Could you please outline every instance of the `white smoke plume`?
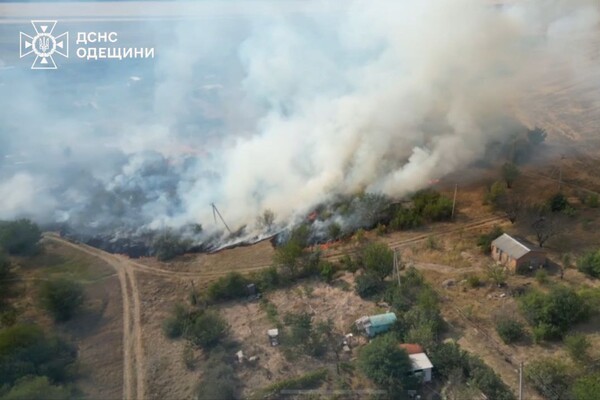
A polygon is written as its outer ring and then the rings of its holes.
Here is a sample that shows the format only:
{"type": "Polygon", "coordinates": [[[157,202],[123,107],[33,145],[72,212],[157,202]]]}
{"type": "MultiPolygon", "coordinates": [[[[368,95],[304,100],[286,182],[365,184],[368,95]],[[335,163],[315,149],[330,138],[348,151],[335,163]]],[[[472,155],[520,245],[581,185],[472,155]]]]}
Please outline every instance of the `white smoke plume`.
{"type": "Polygon", "coordinates": [[[442,0],[398,1],[363,0],[283,12],[265,7],[259,12],[180,23],[149,24],[142,29],[155,33],[158,57],[150,70],[134,65],[87,70],[87,64],[60,70],[61,83],[86,75],[87,83],[72,91],[54,86],[49,77],[32,77],[29,70],[16,70],[0,82],[0,217],[32,216],[43,222],[62,221],[86,231],[113,231],[181,226],[201,222],[208,231],[216,229],[210,204],[215,202],[231,226],[253,225],[256,216],[267,207],[275,212],[279,223],[287,223],[334,196],[365,191],[402,196],[427,186],[428,182],[465,167],[483,156],[489,143],[507,140],[514,131],[516,117],[529,113],[529,93],[540,92],[549,81],[574,79],[583,69],[598,68],[600,63],[585,57],[599,31],[600,5],[594,0],[516,1],[499,7],[481,0],[442,0]],[[558,63],[565,67],[558,70],[547,67],[558,63]]]}

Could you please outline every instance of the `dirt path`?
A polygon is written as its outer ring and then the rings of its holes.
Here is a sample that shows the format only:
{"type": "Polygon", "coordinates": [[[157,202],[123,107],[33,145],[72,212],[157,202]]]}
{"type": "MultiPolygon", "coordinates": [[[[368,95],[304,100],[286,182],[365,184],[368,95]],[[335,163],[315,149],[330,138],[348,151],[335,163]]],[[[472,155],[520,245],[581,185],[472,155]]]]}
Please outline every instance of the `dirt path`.
{"type": "Polygon", "coordinates": [[[134,399],[143,400],[145,392],[145,372],[144,353],[142,339],[140,298],[134,271],[135,266],[123,257],[111,254],[92,247],[67,241],[53,234],[45,234],[45,239],[59,242],[101,259],[114,268],[118,276],[121,289],[123,308],[123,398],[127,400],[134,399]]]}

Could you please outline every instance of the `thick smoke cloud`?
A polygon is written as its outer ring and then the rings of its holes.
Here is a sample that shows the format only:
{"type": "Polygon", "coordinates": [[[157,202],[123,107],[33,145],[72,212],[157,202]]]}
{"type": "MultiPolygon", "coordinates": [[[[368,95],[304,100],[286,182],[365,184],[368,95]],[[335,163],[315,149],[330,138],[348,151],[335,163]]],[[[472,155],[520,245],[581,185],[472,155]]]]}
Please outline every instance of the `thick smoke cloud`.
{"type": "Polygon", "coordinates": [[[548,80],[572,79],[583,68],[591,68],[587,54],[588,38],[598,34],[600,7],[595,0],[517,2],[499,7],[475,0],[373,1],[347,2],[313,11],[280,12],[268,11],[215,18],[203,16],[193,21],[138,24],[137,28],[155,38],[158,57],[149,67],[133,63],[95,67],[73,59],[53,77],[18,68],[0,70],[0,219],[27,215],[41,222],[65,222],[83,234],[108,233],[115,235],[201,223],[208,232],[222,228],[214,223],[210,203],[216,203],[231,226],[253,225],[259,212],[268,208],[276,212],[280,224],[290,223],[317,204],[339,195],[368,191],[399,197],[426,186],[428,182],[464,167],[483,156],[489,143],[509,139],[519,115],[527,114],[529,93],[540,90],[548,80]],[[565,69],[548,71],[547,65],[571,59],[565,69]]]}

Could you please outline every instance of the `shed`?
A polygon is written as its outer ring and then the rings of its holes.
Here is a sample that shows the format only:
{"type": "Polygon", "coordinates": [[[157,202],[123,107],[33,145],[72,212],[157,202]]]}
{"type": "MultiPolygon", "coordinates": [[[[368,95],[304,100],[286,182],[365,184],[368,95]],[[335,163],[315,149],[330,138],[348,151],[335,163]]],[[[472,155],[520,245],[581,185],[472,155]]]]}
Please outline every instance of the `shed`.
{"type": "Polygon", "coordinates": [[[382,333],[387,331],[397,322],[397,318],[394,312],[387,313],[365,317],[362,317],[355,322],[356,325],[359,330],[362,330],[370,337],[376,336],[377,334],[382,333]]]}
{"type": "Polygon", "coordinates": [[[433,366],[431,362],[425,353],[421,352],[422,353],[409,354],[412,364],[412,370],[413,374],[421,379],[423,383],[431,382],[432,378],[432,372],[433,366]]]}
{"type": "Polygon", "coordinates": [[[546,254],[545,250],[524,239],[511,236],[505,233],[493,241],[491,245],[491,255],[496,261],[506,266],[513,272],[517,272],[528,267],[534,267],[538,268],[544,266],[546,262],[546,254]]]}

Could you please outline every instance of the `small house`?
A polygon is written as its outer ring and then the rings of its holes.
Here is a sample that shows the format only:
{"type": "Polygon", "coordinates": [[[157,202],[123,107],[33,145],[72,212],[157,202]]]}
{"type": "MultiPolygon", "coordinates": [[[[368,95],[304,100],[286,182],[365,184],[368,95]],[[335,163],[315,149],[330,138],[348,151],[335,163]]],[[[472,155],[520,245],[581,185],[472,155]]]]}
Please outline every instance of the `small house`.
{"type": "Polygon", "coordinates": [[[525,268],[533,267],[538,268],[544,266],[546,262],[546,254],[545,250],[529,242],[524,239],[513,237],[507,234],[503,234],[492,242],[491,247],[491,255],[495,260],[508,268],[513,272],[517,272],[525,268]]]}
{"type": "Polygon", "coordinates": [[[386,332],[397,322],[397,318],[394,312],[388,312],[390,313],[378,314],[380,315],[366,316],[362,317],[355,322],[356,326],[360,331],[364,331],[367,336],[373,337],[380,333],[386,332]]]}

